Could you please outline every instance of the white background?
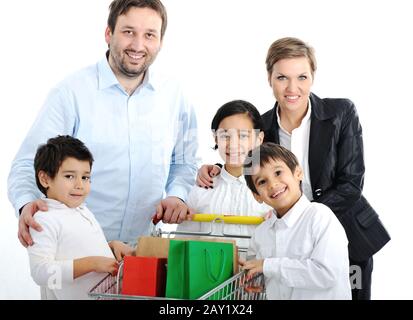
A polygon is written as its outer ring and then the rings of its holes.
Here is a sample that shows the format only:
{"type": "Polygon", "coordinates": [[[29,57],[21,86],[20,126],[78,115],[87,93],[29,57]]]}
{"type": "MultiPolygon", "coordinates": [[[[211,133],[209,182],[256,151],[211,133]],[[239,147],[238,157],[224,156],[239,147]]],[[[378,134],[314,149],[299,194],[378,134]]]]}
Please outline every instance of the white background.
{"type": "MultiPolygon", "coordinates": [[[[412,210],[409,203],[412,176],[411,137],[412,94],[413,90],[412,36],[413,24],[408,0],[385,1],[381,0],[314,1],[240,0],[163,0],[169,12],[169,25],[161,54],[157,65],[182,79],[196,104],[201,134],[201,155],[205,163],[218,160],[212,149],[213,143],[208,127],[217,108],[233,99],[248,99],[262,112],[269,110],[275,102],[266,80],[265,61],[267,49],[274,40],[286,36],[297,36],[315,47],[319,65],[313,92],[322,97],[348,97],[356,103],[364,131],[366,171],[364,193],[379,213],[393,240],[375,256],[372,298],[377,299],[411,299],[413,261],[411,252],[412,236],[412,210]]],[[[7,177],[12,159],[36,116],[49,90],[67,75],[102,58],[106,48],[104,33],[110,0],[44,0],[36,1],[23,0],[2,2],[0,6],[0,28],[2,32],[0,60],[0,130],[1,142],[0,191],[0,299],[39,299],[39,290],[30,277],[26,251],[17,240],[17,220],[7,198],[7,177]]]]}

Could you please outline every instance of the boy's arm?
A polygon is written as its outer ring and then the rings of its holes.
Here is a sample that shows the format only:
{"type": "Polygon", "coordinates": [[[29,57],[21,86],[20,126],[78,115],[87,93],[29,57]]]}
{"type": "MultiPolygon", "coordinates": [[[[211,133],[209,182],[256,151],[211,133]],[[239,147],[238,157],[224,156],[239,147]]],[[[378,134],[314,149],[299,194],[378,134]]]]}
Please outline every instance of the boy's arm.
{"type": "Polygon", "coordinates": [[[242,267],[243,270],[247,270],[250,271],[249,273],[250,277],[256,273],[262,273],[262,267],[261,265],[261,270],[257,270],[255,267],[256,252],[256,248],[255,235],[257,231],[257,229],[256,229],[253,234],[250,240],[250,243],[247,252],[246,261],[242,259],[239,259],[239,263],[242,267]],[[251,270],[254,269],[253,271],[251,270]]]}
{"type": "Polygon", "coordinates": [[[45,219],[44,216],[48,213],[38,213],[35,217],[36,222],[42,225],[43,231],[39,232],[31,228],[30,229],[30,233],[34,243],[32,246],[27,248],[29,259],[32,279],[40,286],[58,286],[64,283],[73,283],[73,260],[56,261],[56,256],[58,241],[58,236],[59,228],[58,224],[50,219],[45,219]]]}
{"type": "Polygon", "coordinates": [[[116,275],[118,271],[118,262],[114,258],[102,257],[97,257],[99,256],[94,257],[90,256],[92,257],[87,257],[79,259],[75,259],[73,262],[73,279],[76,279],[86,274],[91,272],[106,273],[111,273],[112,275],[116,275]]]}
{"type": "Polygon", "coordinates": [[[263,272],[265,276],[276,278],[278,282],[288,287],[295,288],[318,289],[325,289],[334,286],[337,282],[338,275],[344,272],[348,273],[348,269],[343,270],[343,266],[349,266],[348,257],[347,240],[343,228],[332,213],[327,216],[327,220],[324,214],[322,219],[313,226],[313,236],[315,244],[310,257],[306,258],[265,258],[263,265],[263,272]]]}
{"type": "Polygon", "coordinates": [[[43,213],[35,216],[36,221],[42,225],[44,231],[40,232],[30,228],[30,233],[34,242],[33,246],[28,247],[29,258],[32,278],[39,286],[56,287],[65,283],[70,284],[75,279],[89,272],[105,272],[116,273],[118,265],[115,259],[103,257],[90,257],[74,260],[70,259],[66,260],[57,260],[56,255],[58,243],[58,238],[59,226],[56,222],[49,218],[43,218],[49,213],[43,213]]]}

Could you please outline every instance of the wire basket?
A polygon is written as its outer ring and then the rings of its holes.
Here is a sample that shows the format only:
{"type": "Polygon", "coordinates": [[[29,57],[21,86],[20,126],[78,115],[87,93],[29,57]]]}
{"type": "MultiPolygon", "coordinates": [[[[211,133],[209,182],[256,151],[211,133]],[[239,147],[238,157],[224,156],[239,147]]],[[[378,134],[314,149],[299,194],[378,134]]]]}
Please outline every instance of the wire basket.
{"type": "MultiPolygon", "coordinates": [[[[266,300],[265,288],[264,283],[264,278],[263,274],[258,274],[250,278],[247,277],[246,272],[242,271],[208,292],[196,300],[266,300]]],[[[121,264],[117,277],[109,274],[90,290],[89,295],[91,298],[99,300],[179,300],[175,299],[162,297],[153,297],[121,295],[123,272],[123,264],[121,264]]]]}
{"type": "MultiPolygon", "coordinates": [[[[264,274],[257,274],[252,277],[247,277],[247,273],[243,271],[238,273],[221,284],[198,298],[197,300],[266,300],[264,278],[264,274]]],[[[213,232],[213,228],[215,224],[232,224],[255,225],[260,224],[264,218],[254,217],[242,217],[222,215],[198,215],[193,216],[193,221],[206,222],[212,222],[210,232],[189,232],[183,231],[163,232],[162,230],[154,228],[152,231],[152,236],[159,237],[167,236],[167,237],[183,235],[190,236],[194,236],[206,238],[211,237],[234,238],[249,239],[249,236],[228,234],[224,233],[222,227],[220,233],[213,232]]],[[[108,275],[104,278],[94,287],[89,291],[89,297],[100,300],[180,300],[171,298],[122,295],[123,263],[121,263],[117,276],[108,275]]],[[[247,248],[240,248],[239,253],[245,251],[245,253],[247,248]]]]}

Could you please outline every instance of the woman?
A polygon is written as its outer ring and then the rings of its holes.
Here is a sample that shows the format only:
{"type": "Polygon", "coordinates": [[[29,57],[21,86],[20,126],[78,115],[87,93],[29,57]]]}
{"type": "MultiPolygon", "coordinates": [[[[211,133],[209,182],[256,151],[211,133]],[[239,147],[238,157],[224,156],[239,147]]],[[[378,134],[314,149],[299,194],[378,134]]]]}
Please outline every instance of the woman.
{"type": "MultiPolygon", "coordinates": [[[[277,100],[274,108],[263,115],[266,141],[278,143],[294,152],[304,170],[303,192],[310,200],[322,203],[330,207],[344,227],[349,241],[350,270],[353,288],[352,292],[354,300],[370,299],[371,277],[373,262],[372,256],[389,241],[390,237],[380,221],[376,212],[362,195],[365,166],[364,165],[362,130],[354,104],[348,99],[322,99],[311,92],[317,65],[313,49],[301,40],[294,38],[283,38],[274,42],[269,49],[266,61],[269,83],[277,100]]],[[[208,187],[212,186],[210,177],[217,173],[216,167],[204,166],[200,171],[198,178],[198,185],[208,187]]]]}

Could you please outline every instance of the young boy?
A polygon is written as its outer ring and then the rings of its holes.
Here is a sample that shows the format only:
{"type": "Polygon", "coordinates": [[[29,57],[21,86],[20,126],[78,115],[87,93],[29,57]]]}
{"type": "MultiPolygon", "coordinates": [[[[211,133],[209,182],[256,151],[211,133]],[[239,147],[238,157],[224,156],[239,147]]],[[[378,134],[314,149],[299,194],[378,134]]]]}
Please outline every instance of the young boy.
{"type": "Polygon", "coordinates": [[[247,184],[257,201],[266,203],[274,209],[274,215],[257,228],[252,238],[249,252],[255,259],[240,263],[250,276],[256,273],[263,273],[265,277],[267,299],[302,299],[306,300],[315,299],[351,299],[351,292],[349,274],[348,242],[344,230],[332,211],[327,206],[317,203],[311,203],[303,194],[301,188],[303,173],[294,154],[281,146],[271,143],[266,143],[252,151],[251,165],[245,164],[251,175],[245,175],[247,184]]]}
{"type": "Polygon", "coordinates": [[[41,288],[42,299],[87,299],[89,290],[101,280],[108,273],[116,274],[118,267],[118,263],[111,250],[112,249],[119,261],[125,255],[132,254],[132,249],[121,242],[115,241],[108,244],[100,226],[91,212],[85,206],[84,201],[90,191],[90,179],[93,160],[92,154],[80,140],[67,136],[61,136],[47,140],[47,144],[40,146],[37,151],[34,162],[36,177],[36,182],[39,188],[46,197],[49,210],[45,212],[37,212],[34,217],[36,221],[42,228],[41,232],[30,229],[34,244],[28,250],[32,277],[41,288]]]}

